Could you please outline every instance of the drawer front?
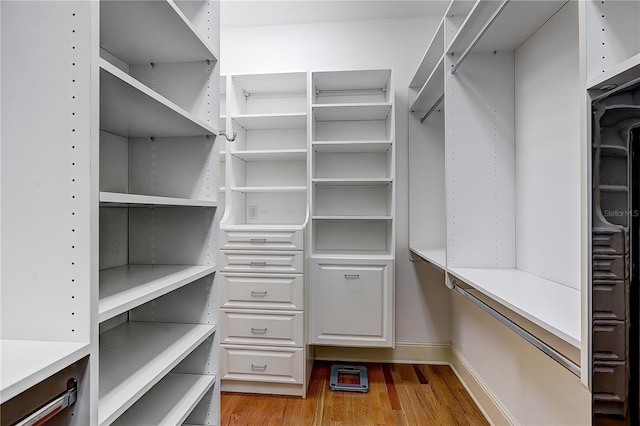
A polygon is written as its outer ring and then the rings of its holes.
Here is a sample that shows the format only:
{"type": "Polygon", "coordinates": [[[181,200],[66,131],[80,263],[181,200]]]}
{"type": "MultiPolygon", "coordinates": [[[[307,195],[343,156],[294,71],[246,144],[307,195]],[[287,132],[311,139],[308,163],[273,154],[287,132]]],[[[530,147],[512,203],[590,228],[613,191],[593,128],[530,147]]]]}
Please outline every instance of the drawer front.
{"type": "Polygon", "coordinates": [[[256,348],[248,348],[220,345],[220,372],[222,379],[268,382],[289,383],[303,383],[303,348],[266,349],[256,348]]]}
{"type": "Polygon", "coordinates": [[[268,312],[241,310],[225,310],[220,313],[220,323],[221,343],[228,344],[240,344],[301,347],[303,343],[303,318],[301,312],[274,311],[268,312]]]}
{"type": "Polygon", "coordinates": [[[222,235],[221,250],[235,249],[252,250],[258,249],[275,250],[304,250],[303,232],[301,228],[300,230],[256,231],[245,231],[225,230],[222,235]]]}
{"type": "Polygon", "coordinates": [[[304,286],[303,275],[259,276],[245,274],[227,274],[221,276],[220,283],[221,307],[226,308],[282,309],[299,310],[303,309],[304,286]]]}
{"type": "Polygon", "coordinates": [[[221,257],[220,272],[241,272],[264,273],[302,273],[304,260],[303,252],[276,252],[242,251],[224,251],[221,257]]]}

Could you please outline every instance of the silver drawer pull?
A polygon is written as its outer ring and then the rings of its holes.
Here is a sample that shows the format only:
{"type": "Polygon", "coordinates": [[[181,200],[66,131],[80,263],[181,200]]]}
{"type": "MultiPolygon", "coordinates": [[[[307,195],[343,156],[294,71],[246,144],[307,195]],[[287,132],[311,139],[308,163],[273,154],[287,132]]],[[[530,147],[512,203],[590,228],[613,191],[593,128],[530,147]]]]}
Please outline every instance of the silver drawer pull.
{"type": "Polygon", "coordinates": [[[266,238],[251,238],[250,241],[251,244],[266,244],[267,240],[266,238]]]}
{"type": "Polygon", "coordinates": [[[267,369],[267,365],[265,364],[261,365],[257,365],[252,363],[251,365],[251,369],[254,370],[261,370],[263,371],[267,369]]]}
{"type": "Polygon", "coordinates": [[[250,266],[254,267],[254,266],[258,267],[262,267],[266,266],[266,261],[251,261],[250,264],[250,266]]]}
{"type": "Polygon", "coordinates": [[[344,275],[346,279],[359,279],[359,274],[346,274],[344,275]]]}
{"type": "Polygon", "coordinates": [[[251,291],[251,296],[259,297],[263,297],[267,295],[267,291],[251,291]]]}
{"type": "Polygon", "coordinates": [[[267,332],[267,328],[258,328],[252,327],[251,330],[252,333],[259,334],[265,334],[267,332]]]}

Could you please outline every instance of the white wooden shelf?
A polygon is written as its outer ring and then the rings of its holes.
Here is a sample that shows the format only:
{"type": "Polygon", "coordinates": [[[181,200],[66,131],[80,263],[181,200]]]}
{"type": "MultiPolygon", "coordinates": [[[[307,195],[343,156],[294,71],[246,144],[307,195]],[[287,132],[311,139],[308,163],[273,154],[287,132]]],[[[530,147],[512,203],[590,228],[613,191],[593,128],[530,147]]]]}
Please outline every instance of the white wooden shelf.
{"type": "Polygon", "coordinates": [[[318,121],[355,121],[382,120],[386,119],[391,110],[391,103],[387,102],[381,102],[379,103],[355,103],[333,104],[314,104],[312,107],[314,119],[318,121]]]}
{"type": "Polygon", "coordinates": [[[216,377],[212,375],[183,374],[169,373],[157,384],[112,424],[121,426],[140,425],[181,425],[199,402],[214,385],[216,377]]]}
{"type": "Polygon", "coordinates": [[[467,268],[449,268],[448,272],[509,309],[577,348],[580,348],[581,334],[581,296],[579,290],[515,269],[467,268]]]}
{"type": "Polygon", "coordinates": [[[214,207],[217,207],[218,201],[179,198],[171,197],[166,197],[132,194],[117,193],[111,192],[100,192],[100,203],[128,206],[147,205],[172,206],[214,207]]]}
{"type": "Polygon", "coordinates": [[[410,247],[411,251],[424,260],[429,263],[446,272],[446,248],[422,248],[410,247]]]}
{"type": "Polygon", "coordinates": [[[311,218],[317,220],[393,220],[392,216],[386,215],[318,215],[311,218]]]}
{"type": "Polygon", "coordinates": [[[438,103],[439,99],[444,95],[444,62],[445,58],[443,54],[432,71],[423,87],[419,92],[415,100],[410,107],[410,111],[424,111],[428,110],[438,103]]]}
{"type": "Polygon", "coordinates": [[[304,225],[300,224],[235,224],[225,226],[225,231],[233,231],[237,230],[242,231],[297,231],[304,229],[304,225]]]}
{"type": "Polygon", "coordinates": [[[162,265],[128,265],[100,271],[99,286],[99,321],[101,322],[120,314],[212,273],[216,271],[216,266],[162,265]]]}
{"type": "Polygon", "coordinates": [[[23,340],[0,339],[0,403],[3,403],[91,353],[89,343],[23,340]]]}
{"type": "MultiPolygon", "coordinates": [[[[499,16],[472,50],[476,52],[513,51],[525,41],[566,3],[566,1],[548,0],[550,1],[509,1],[499,16]]],[[[464,52],[480,34],[482,30],[500,6],[502,2],[494,1],[476,1],[459,30],[446,50],[447,53],[455,53],[456,57],[464,52]]]]}
{"type": "Polygon", "coordinates": [[[246,129],[253,130],[285,129],[296,128],[304,128],[306,125],[307,113],[275,113],[273,114],[251,114],[235,115],[231,119],[246,129]]]}
{"type": "Polygon", "coordinates": [[[217,131],[214,127],[200,120],[192,114],[165,98],[103,59],[99,59],[100,69],[100,129],[122,136],[135,137],[166,137],[216,135],[217,131]]]}
{"type": "Polygon", "coordinates": [[[333,186],[344,185],[348,186],[351,185],[370,185],[387,185],[392,182],[392,178],[363,178],[355,179],[333,178],[313,178],[312,183],[316,185],[335,185],[333,186]]]}
{"type": "Polygon", "coordinates": [[[423,86],[428,79],[436,65],[441,59],[444,52],[444,18],[440,23],[426,50],[424,55],[409,85],[412,88],[418,88],[423,86]]]}
{"type": "Polygon", "coordinates": [[[172,0],[160,0],[150,2],[128,1],[106,1],[100,3],[100,43],[103,48],[129,64],[170,63],[203,61],[208,60],[217,61],[219,55],[204,37],[200,35],[188,19],[172,0]]]}
{"type": "Polygon", "coordinates": [[[306,161],[307,151],[306,149],[280,149],[276,150],[256,150],[234,151],[230,152],[232,156],[239,158],[245,161],[306,161]]]}
{"type": "Polygon", "coordinates": [[[316,259],[336,259],[336,258],[348,260],[357,260],[365,258],[367,259],[386,260],[392,260],[393,256],[388,251],[382,250],[339,250],[317,249],[312,252],[312,257],[316,259]]]}
{"type": "Polygon", "coordinates": [[[232,187],[231,189],[232,191],[248,193],[269,193],[290,192],[288,193],[297,192],[306,192],[307,189],[306,186],[254,186],[250,187],[232,187]]]}
{"type": "Polygon", "coordinates": [[[313,149],[318,153],[352,153],[375,152],[387,152],[391,147],[392,143],[390,140],[368,141],[365,140],[361,141],[313,141],[312,144],[313,149]]]}
{"type": "Polygon", "coordinates": [[[603,72],[599,75],[589,78],[587,82],[587,88],[598,89],[604,86],[613,85],[620,85],[628,82],[636,78],[640,75],[640,54],[637,54],[632,57],[603,72]]]}
{"type": "Polygon", "coordinates": [[[130,407],[201,343],[215,332],[215,326],[210,325],[144,322],[129,322],[101,334],[100,339],[99,368],[100,372],[98,421],[100,425],[110,424],[130,407]]]}

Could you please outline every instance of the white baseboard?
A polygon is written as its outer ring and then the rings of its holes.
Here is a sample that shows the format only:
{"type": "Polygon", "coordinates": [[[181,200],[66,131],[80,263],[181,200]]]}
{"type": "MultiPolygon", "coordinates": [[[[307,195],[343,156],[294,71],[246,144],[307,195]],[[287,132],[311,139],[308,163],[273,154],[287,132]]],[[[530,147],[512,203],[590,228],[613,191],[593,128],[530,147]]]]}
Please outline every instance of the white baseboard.
{"type": "Polygon", "coordinates": [[[396,342],[396,348],[360,348],[315,346],[315,359],[325,361],[366,362],[381,363],[439,364],[450,365],[454,372],[486,418],[493,425],[500,426],[517,424],[515,420],[472,367],[466,359],[449,343],[396,342]]]}
{"type": "Polygon", "coordinates": [[[493,425],[503,426],[504,425],[517,425],[517,423],[498,399],[464,357],[458,352],[454,346],[450,346],[451,360],[450,365],[454,372],[458,377],[465,388],[489,422],[493,425]]]}
{"type": "Polygon", "coordinates": [[[396,348],[359,348],[347,347],[315,346],[315,359],[326,361],[365,362],[384,363],[438,364],[450,364],[450,343],[396,342],[396,348]]]}

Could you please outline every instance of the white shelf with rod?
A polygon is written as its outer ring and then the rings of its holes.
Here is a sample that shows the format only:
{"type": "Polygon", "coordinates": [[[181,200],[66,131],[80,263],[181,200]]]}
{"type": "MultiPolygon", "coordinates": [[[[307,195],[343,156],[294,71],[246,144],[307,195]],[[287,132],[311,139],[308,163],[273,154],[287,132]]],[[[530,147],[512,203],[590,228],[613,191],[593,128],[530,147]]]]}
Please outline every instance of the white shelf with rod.
{"type": "Polygon", "coordinates": [[[134,206],[138,205],[143,206],[153,205],[158,206],[173,206],[196,207],[217,207],[217,201],[192,199],[171,197],[154,196],[146,195],[130,194],[110,192],[104,192],[100,192],[100,203],[107,205],[111,204],[118,205],[134,206]]]}
{"type": "Polygon", "coordinates": [[[418,247],[414,247],[410,246],[410,251],[424,260],[430,263],[435,266],[442,271],[446,271],[446,248],[434,248],[428,247],[424,248],[418,247]]]}

